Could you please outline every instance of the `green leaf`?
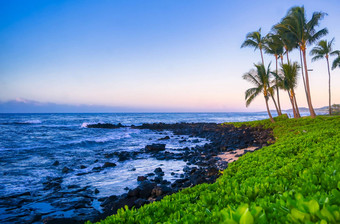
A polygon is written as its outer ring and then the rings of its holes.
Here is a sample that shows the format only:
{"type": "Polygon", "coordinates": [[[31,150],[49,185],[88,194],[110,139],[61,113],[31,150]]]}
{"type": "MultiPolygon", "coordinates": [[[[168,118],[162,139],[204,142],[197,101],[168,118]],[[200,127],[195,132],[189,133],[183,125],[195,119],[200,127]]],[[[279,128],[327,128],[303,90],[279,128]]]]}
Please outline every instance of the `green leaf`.
{"type": "Polygon", "coordinates": [[[327,221],[323,219],[324,220],[321,220],[320,224],[327,224],[327,221]]]}
{"type": "Polygon", "coordinates": [[[317,201],[313,199],[314,200],[309,201],[308,206],[309,212],[313,214],[315,214],[318,210],[319,212],[319,208],[320,208],[318,203],[317,201]]]}
{"type": "Polygon", "coordinates": [[[244,204],[240,206],[237,208],[237,212],[241,217],[247,210],[248,212],[248,204],[244,204]]]}
{"type": "Polygon", "coordinates": [[[332,215],[328,210],[328,209],[324,207],[321,211],[321,215],[326,218],[327,218],[328,221],[334,222],[335,221],[333,216],[332,215]]]}
{"type": "Polygon", "coordinates": [[[295,218],[299,220],[303,221],[305,217],[305,213],[302,212],[294,208],[291,210],[291,215],[295,218]]]}
{"type": "Polygon", "coordinates": [[[248,209],[247,209],[241,217],[240,222],[240,224],[252,224],[254,223],[254,219],[252,215],[251,214],[248,209]]]}

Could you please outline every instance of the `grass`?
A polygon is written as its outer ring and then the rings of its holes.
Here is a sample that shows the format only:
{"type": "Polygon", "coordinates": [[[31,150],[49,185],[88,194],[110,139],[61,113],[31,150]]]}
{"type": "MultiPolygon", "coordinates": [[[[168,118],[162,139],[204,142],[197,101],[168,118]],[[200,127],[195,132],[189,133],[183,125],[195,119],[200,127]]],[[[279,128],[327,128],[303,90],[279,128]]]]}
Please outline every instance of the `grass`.
{"type": "Polygon", "coordinates": [[[266,128],[272,128],[277,142],[252,153],[248,153],[235,162],[229,165],[228,169],[224,170],[222,175],[214,184],[202,184],[191,188],[185,189],[178,193],[165,197],[162,201],[143,206],[139,209],[120,209],[116,215],[111,216],[100,222],[104,224],[115,223],[248,223],[340,223],[340,116],[319,116],[315,118],[288,119],[284,116],[276,118],[276,123],[272,123],[268,120],[237,123],[231,123],[237,126],[245,125],[256,126],[260,125],[266,128]]]}

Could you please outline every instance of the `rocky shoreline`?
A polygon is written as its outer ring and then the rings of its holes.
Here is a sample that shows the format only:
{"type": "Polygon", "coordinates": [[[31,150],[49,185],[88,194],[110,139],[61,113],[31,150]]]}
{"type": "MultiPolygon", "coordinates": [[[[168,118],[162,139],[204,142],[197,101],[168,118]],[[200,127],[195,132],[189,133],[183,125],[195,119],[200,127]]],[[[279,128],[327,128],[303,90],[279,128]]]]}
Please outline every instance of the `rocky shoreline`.
{"type": "MultiPolygon", "coordinates": [[[[87,214],[83,217],[69,218],[59,218],[47,217],[40,221],[41,222],[50,224],[59,223],[82,223],[87,220],[98,221],[110,215],[115,214],[117,210],[125,206],[138,208],[145,204],[160,200],[165,196],[177,192],[182,189],[204,183],[214,183],[220,174],[219,170],[223,170],[228,167],[228,162],[217,156],[224,152],[236,153],[240,149],[245,149],[252,146],[256,150],[274,142],[272,130],[244,126],[237,128],[232,125],[221,125],[213,123],[179,123],[173,124],[156,123],[152,124],[145,124],[138,126],[130,126],[134,129],[148,129],[160,132],[165,131],[171,131],[175,135],[187,135],[193,137],[198,137],[210,140],[210,143],[202,146],[198,146],[191,148],[185,148],[178,150],[178,152],[170,152],[165,150],[166,144],[156,144],[148,145],[139,153],[148,153],[154,158],[158,160],[183,160],[188,164],[183,168],[184,173],[180,175],[178,179],[172,183],[163,179],[164,173],[160,166],[151,173],[136,177],[140,186],[133,189],[129,189],[127,193],[120,195],[113,195],[109,197],[99,199],[103,213],[99,213],[96,209],[92,208],[93,213],[89,205],[92,199],[91,193],[85,197],[89,200],[82,202],[77,202],[77,207],[85,209],[87,214]]],[[[118,157],[119,161],[137,158],[139,152],[116,152],[114,153],[103,155],[107,158],[118,157]]],[[[87,128],[118,128],[123,127],[121,124],[92,124],[87,128]]],[[[58,187],[58,180],[52,180],[45,183],[47,188],[54,188],[58,187]]],[[[97,168],[100,170],[109,167],[114,167],[115,163],[111,163],[97,168]]],[[[31,220],[32,223],[39,221],[39,217],[33,217],[31,220]]],[[[161,139],[162,143],[171,137],[167,136],[161,139]]],[[[249,152],[246,150],[242,150],[243,154],[249,152]]],[[[81,193],[85,195],[88,188],[81,193]]],[[[171,173],[174,176],[179,174],[171,173]]],[[[238,153],[239,156],[243,155],[238,153]]]]}

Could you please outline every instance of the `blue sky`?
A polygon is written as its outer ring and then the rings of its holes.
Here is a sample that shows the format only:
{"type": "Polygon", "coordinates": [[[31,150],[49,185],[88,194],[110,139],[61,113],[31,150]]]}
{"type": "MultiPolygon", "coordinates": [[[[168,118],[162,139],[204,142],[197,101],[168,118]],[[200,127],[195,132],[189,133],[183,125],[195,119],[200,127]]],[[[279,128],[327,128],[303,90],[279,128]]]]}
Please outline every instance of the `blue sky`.
{"type": "MultiPolygon", "coordinates": [[[[336,0],[322,1],[217,1],[177,0],[147,1],[91,1],[87,0],[75,1],[10,1],[0,0],[0,101],[24,100],[76,105],[99,105],[125,108],[146,108],[150,111],[205,111],[252,111],[265,110],[263,99],[259,98],[248,109],[244,105],[244,91],[251,86],[241,78],[242,74],[250,70],[255,62],[260,62],[260,54],[252,49],[239,49],[246,34],[261,27],[264,34],[285,15],[288,9],[295,5],[304,5],[309,17],[313,11],[323,11],[329,13],[320,25],[329,29],[328,39],[335,37],[335,48],[340,49],[340,30],[338,25],[340,1],[336,0]]],[[[327,105],[328,83],[325,61],[309,64],[312,69],[311,78],[312,99],[315,107],[327,105]]],[[[333,93],[333,103],[340,103],[340,89],[336,88],[340,82],[340,69],[332,71],[333,93]]],[[[307,106],[301,82],[297,92],[299,106],[307,106]]],[[[283,108],[289,108],[289,97],[282,96],[283,108]]],[[[297,52],[292,52],[292,60],[299,60],[297,52]]],[[[274,59],[269,56],[265,56],[266,63],[274,59]]]]}

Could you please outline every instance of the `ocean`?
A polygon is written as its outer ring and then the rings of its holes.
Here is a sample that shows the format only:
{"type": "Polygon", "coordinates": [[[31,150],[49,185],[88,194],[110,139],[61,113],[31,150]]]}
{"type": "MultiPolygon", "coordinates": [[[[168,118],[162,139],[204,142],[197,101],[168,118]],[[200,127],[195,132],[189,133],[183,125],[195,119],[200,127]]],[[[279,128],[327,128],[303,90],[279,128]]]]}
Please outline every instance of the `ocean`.
{"type": "MultiPolygon", "coordinates": [[[[100,203],[96,199],[125,193],[138,185],[137,176],[153,172],[155,168],[161,167],[164,172],[164,179],[172,182],[178,178],[187,162],[179,160],[172,161],[158,160],[147,154],[139,154],[137,159],[121,161],[116,157],[105,156],[111,153],[125,151],[130,152],[139,151],[147,145],[155,143],[164,143],[168,151],[175,152],[186,147],[192,147],[209,143],[208,140],[195,137],[183,136],[175,136],[169,131],[158,132],[150,130],[132,129],[128,127],[116,129],[96,129],[86,128],[87,124],[103,123],[122,124],[126,126],[150,123],[206,122],[211,123],[258,120],[267,118],[267,113],[126,113],[60,114],[0,114],[0,223],[16,221],[23,222],[27,216],[38,213],[46,216],[61,217],[71,217],[77,215],[79,211],[71,207],[67,210],[67,203],[63,205],[60,192],[69,192],[76,187],[97,192],[91,206],[101,212],[100,203]],[[101,166],[106,162],[116,163],[117,167],[104,169],[99,172],[92,172],[95,167],[101,166]],[[169,135],[171,139],[164,142],[159,139],[169,135]],[[57,180],[60,185],[50,186],[49,183],[57,180]],[[65,167],[70,171],[62,172],[65,167]],[[176,172],[175,176],[170,174],[176,172]]],[[[73,192],[75,198],[80,196],[73,192]]]]}

